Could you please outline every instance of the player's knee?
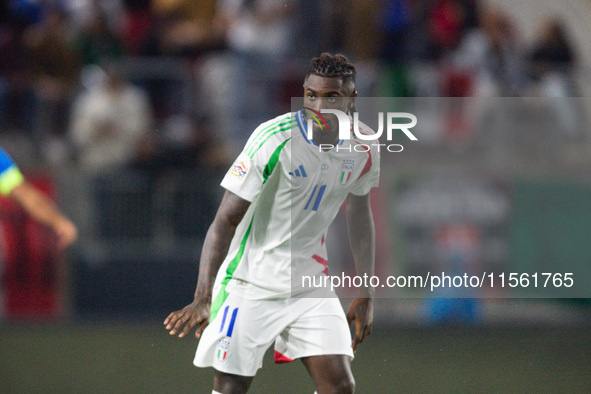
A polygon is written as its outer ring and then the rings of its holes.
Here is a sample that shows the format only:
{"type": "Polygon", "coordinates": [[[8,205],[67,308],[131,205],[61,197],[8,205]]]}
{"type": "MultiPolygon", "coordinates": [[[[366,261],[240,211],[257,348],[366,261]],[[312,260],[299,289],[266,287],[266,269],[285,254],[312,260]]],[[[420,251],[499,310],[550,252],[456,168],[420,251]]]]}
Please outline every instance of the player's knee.
{"type": "Polygon", "coordinates": [[[214,376],[214,384],[213,390],[222,393],[246,393],[253,379],[252,377],[247,377],[224,373],[216,370],[214,376]]]}
{"type": "Polygon", "coordinates": [[[355,381],[353,377],[354,376],[348,375],[340,380],[334,389],[333,393],[354,393],[355,389],[355,381]]]}

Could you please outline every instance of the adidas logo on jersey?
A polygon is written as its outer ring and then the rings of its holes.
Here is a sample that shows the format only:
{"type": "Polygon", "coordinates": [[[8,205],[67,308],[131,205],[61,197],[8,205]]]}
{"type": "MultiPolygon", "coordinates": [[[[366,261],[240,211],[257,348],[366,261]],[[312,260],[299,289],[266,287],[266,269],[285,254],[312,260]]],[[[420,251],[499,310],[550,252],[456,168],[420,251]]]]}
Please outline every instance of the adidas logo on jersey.
{"type": "Polygon", "coordinates": [[[303,165],[300,165],[300,166],[293,171],[294,172],[289,172],[289,175],[292,175],[298,177],[307,177],[307,175],[303,165]]]}

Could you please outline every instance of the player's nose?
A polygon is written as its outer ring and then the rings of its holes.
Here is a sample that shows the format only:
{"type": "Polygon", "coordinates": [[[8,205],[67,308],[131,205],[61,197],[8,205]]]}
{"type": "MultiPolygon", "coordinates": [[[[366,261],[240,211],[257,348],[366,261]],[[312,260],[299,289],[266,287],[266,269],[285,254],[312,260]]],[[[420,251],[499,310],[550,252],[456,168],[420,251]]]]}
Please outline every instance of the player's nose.
{"type": "Polygon", "coordinates": [[[319,98],[315,100],[308,105],[309,108],[317,112],[318,112],[322,109],[325,108],[323,104],[323,100],[320,98],[319,98]]]}
{"type": "Polygon", "coordinates": [[[320,113],[322,109],[334,109],[335,105],[329,102],[327,98],[318,98],[318,99],[314,101],[310,107],[312,109],[315,111],[320,113]]]}

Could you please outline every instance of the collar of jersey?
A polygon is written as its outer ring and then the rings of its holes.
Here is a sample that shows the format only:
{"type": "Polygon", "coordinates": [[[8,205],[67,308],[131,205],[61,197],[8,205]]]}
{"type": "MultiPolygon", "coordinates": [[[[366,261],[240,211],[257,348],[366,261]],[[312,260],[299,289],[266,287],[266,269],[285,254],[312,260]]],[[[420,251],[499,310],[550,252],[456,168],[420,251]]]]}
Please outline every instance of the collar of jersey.
{"type": "MultiPolygon", "coordinates": [[[[304,139],[308,144],[312,144],[318,146],[318,144],[312,138],[311,140],[307,138],[307,131],[303,116],[303,109],[302,109],[296,113],[296,118],[299,128],[300,131],[304,139]]],[[[344,141],[343,139],[339,139],[336,145],[342,145],[344,141]]]]}

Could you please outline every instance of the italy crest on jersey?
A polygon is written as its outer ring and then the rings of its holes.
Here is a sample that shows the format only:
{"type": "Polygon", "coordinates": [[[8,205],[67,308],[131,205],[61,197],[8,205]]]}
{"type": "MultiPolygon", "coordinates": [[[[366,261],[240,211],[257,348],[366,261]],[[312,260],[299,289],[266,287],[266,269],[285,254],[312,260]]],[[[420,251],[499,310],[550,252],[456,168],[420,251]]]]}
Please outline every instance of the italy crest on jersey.
{"type": "Polygon", "coordinates": [[[343,160],[341,171],[339,176],[339,180],[340,184],[344,185],[347,184],[350,179],[354,169],[354,160],[350,159],[346,160],[343,160]]]}

